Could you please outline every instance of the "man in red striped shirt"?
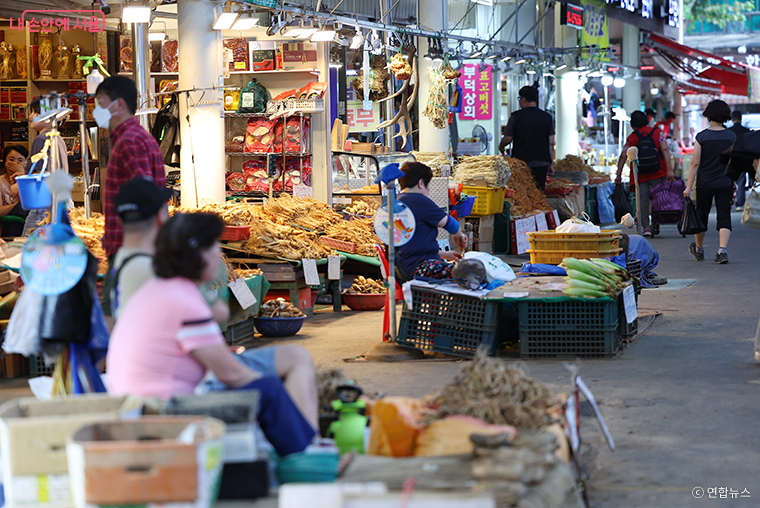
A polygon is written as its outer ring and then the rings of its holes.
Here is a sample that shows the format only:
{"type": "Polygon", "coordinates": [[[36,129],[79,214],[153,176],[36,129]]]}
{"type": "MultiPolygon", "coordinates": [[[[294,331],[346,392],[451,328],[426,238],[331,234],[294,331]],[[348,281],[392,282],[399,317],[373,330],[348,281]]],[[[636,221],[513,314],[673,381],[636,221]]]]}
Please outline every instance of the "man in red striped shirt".
{"type": "Polygon", "coordinates": [[[110,129],[111,149],[105,182],[104,202],[105,226],[104,248],[110,259],[121,246],[123,238],[123,229],[115,209],[114,200],[122,186],[137,177],[141,177],[154,181],[160,188],[166,185],[162,153],[157,142],[149,132],[141,126],[135,115],[137,107],[137,89],[133,80],[123,76],[111,76],[103,81],[98,87],[96,93],[97,108],[92,113],[99,127],[110,129]]]}

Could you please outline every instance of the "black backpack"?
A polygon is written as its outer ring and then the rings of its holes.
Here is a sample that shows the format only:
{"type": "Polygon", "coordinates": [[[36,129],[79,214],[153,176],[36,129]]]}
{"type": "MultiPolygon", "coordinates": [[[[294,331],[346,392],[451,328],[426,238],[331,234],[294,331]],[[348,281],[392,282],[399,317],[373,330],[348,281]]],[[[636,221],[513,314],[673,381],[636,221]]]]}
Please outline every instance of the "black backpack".
{"type": "Polygon", "coordinates": [[[660,161],[660,152],[656,142],[653,138],[654,128],[649,134],[643,135],[637,131],[633,131],[639,139],[637,144],[638,152],[638,173],[643,174],[655,173],[661,170],[660,161]]]}
{"type": "Polygon", "coordinates": [[[164,163],[168,166],[179,167],[179,163],[180,141],[179,136],[180,126],[178,117],[179,115],[179,107],[177,95],[173,94],[170,99],[158,112],[152,128],[151,133],[158,143],[164,157],[164,163]]]}

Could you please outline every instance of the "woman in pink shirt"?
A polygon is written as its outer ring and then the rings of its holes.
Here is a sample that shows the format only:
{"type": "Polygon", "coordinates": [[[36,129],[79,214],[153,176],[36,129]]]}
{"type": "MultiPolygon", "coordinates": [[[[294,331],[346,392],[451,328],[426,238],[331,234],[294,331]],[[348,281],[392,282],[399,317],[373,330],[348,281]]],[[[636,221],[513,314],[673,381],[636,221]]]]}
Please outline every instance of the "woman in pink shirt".
{"type": "Polygon", "coordinates": [[[226,345],[221,331],[199,289],[200,284],[217,279],[221,251],[217,241],[224,224],[214,213],[176,214],[158,232],[154,260],[154,270],[157,277],[144,285],[133,297],[122,313],[111,336],[107,358],[107,368],[110,392],[116,394],[130,394],[143,397],[158,397],[165,400],[174,396],[192,394],[208,369],[230,389],[260,390],[258,420],[264,433],[281,456],[304,451],[317,432],[292,401],[279,378],[275,376],[263,376],[236,359],[226,345]]]}

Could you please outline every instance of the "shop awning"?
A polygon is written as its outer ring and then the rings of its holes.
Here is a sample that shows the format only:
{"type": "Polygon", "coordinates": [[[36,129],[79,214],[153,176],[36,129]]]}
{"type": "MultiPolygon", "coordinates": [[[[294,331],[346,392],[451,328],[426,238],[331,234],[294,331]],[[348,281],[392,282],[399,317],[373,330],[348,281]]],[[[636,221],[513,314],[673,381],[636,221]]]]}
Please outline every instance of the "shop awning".
{"type": "Polygon", "coordinates": [[[729,61],[706,52],[683,45],[663,36],[652,33],[648,33],[644,46],[650,50],[656,64],[673,77],[676,82],[686,91],[697,93],[713,95],[721,94],[748,95],[748,68],[743,65],[729,61]]]}

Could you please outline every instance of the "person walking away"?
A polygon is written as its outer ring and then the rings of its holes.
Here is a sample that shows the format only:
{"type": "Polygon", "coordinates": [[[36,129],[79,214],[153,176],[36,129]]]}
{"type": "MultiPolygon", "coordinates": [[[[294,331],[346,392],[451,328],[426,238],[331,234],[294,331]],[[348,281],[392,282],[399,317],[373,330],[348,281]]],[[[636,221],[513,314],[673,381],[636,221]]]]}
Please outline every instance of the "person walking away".
{"type": "MultiPolygon", "coordinates": [[[[115,199],[122,186],[139,176],[152,181],[160,188],[165,187],[166,183],[162,152],[153,136],[141,126],[135,115],[137,107],[137,89],[133,80],[124,76],[111,76],[103,81],[96,90],[96,106],[92,114],[99,127],[110,130],[111,151],[107,166],[103,207],[105,218],[105,233],[103,243],[109,262],[109,267],[113,266],[114,256],[123,242],[123,230],[116,210],[115,199]]],[[[105,313],[109,315],[111,308],[109,300],[112,288],[104,286],[102,305],[105,313]]]]}
{"type": "Polygon", "coordinates": [[[731,118],[731,110],[723,100],[712,100],[706,107],[702,115],[709,120],[710,126],[696,135],[693,157],[690,167],[688,182],[683,196],[688,197],[696,179],[696,209],[705,227],[704,231],[695,235],[695,242],[691,243],[689,251],[697,261],[704,261],[704,251],[703,244],[711,207],[714,199],[717,215],[717,224],[716,228],[719,232],[719,246],[714,262],[722,265],[728,263],[727,248],[732,228],[731,223],[731,200],[733,196],[733,183],[726,173],[726,164],[720,162],[720,154],[731,147],[736,138],[736,134],[722,125],[731,118]]]}
{"type": "MultiPolygon", "coordinates": [[[[64,141],[61,136],[57,136],[55,140],[57,151],[57,159],[55,163],[49,158],[53,148],[46,143],[51,127],[51,121],[34,121],[41,113],[41,99],[35,99],[28,105],[28,111],[30,128],[39,133],[32,142],[30,155],[26,163],[26,173],[29,174],[33,169],[39,173],[44,163],[44,156],[47,156],[47,165],[45,170],[49,171],[54,167],[68,172],[68,150],[64,141]],[[38,157],[43,157],[35,162],[38,157]],[[47,145],[47,151],[43,153],[47,145]]],[[[49,209],[28,210],[24,227],[23,236],[27,236],[37,229],[39,223],[49,209]]]]}
{"type": "MultiPolygon", "coordinates": [[[[738,179],[736,183],[736,198],[735,203],[736,207],[736,211],[742,211],[746,201],[746,193],[747,189],[746,185],[747,173],[743,173],[738,179]]],[[[731,114],[732,125],[728,129],[736,134],[737,140],[740,135],[750,132],[750,129],[741,125],[742,119],[742,112],[734,109],[731,114]]]]}
{"type": "Polygon", "coordinates": [[[666,138],[672,138],[672,125],[676,117],[674,113],[668,110],[664,116],[662,121],[656,123],[655,126],[657,128],[661,131],[666,138]]]}
{"type": "Polygon", "coordinates": [[[512,146],[512,156],[526,163],[530,168],[537,186],[541,191],[545,191],[547,174],[553,174],[553,168],[555,137],[555,129],[551,115],[539,109],[537,105],[539,95],[538,89],[532,86],[525,86],[520,89],[518,99],[520,110],[514,112],[510,117],[499,145],[499,151],[503,154],[505,149],[511,142],[512,146]]]}
{"type": "MultiPolygon", "coordinates": [[[[674,178],[670,153],[665,137],[659,129],[648,126],[646,113],[639,111],[633,111],[630,122],[633,131],[628,137],[618,160],[618,168],[615,183],[621,183],[623,169],[627,161],[627,149],[636,146],[639,150],[637,171],[639,188],[638,193],[638,214],[642,229],[642,236],[651,237],[650,214],[651,210],[650,189],[661,183],[666,179],[671,182],[674,178]]],[[[635,191],[635,183],[632,172],[631,183],[631,189],[635,191]]]]}
{"type": "Polygon", "coordinates": [[[656,123],[656,112],[651,108],[645,108],[644,112],[647,118],[647,125],[651,127],[654,127],[656,123]]]}

